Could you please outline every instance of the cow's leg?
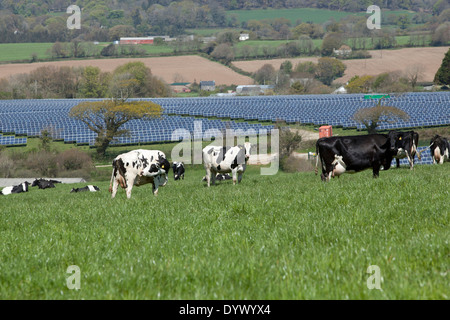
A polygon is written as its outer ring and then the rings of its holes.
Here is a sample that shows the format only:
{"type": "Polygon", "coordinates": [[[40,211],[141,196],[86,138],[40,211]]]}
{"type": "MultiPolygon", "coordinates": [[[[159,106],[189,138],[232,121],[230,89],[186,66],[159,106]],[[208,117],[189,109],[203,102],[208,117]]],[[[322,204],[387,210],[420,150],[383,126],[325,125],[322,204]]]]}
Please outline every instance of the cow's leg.
{"type": "Polygon", "coordinates": [[[232,172],[233,185],[236,185],[237,181],[237,169],[233,169],[232,172]]]}
{"type": "Polygon", "coordinates": [[[396,158],[396,167],[399,168],[400,166],[400,159],[398,158],[396,158]]]}
{"type": "Polygon", "coordinates": [[[111,197],[114,198],[115,198],[118,188],[119,184],[119,182],[117,178],[114,178],[111,192],[112,193],[111,197]]]}
{"type": "Polygon", "coordinates": [[[209,168],[205,168],[206,173],[205,178],[206,178],[207,186],[210,187],[211,174],[211,170],[209,168]]]}
{"type": "Polygon", "coordinates": [[[157,182],[155,184],[155,180],[152,184],[152,189],[154,196],[157,196],[158,194],[158,188],[159,186],[157,182]]]}
{"type": "Polygon", "coordinates": [[[410,156],[410,155],[407,151],[406,154],[408,161],[410,165],[410,170],[413,170],[414,168],[414,158],[410,156]]]}
{"type": "Polygon", "coordinates": [[[379,173],[381,166],[381,164],[373,164],[373,178],[377,178],[379,177],[379,173]]]}
{"type": "Polygon", "coordinates": [[[130,199],[131,197],[131,193],[135,180],[136,177],[127,177],[126,180],[127,184],[126,191],[127,198],[130,199]]]}
{"type": "Polygon", "coordinates": [[[239,172],[238,175],[238,183],[240,183],[242,181],[243,173],[244,172],[239,172]]]}
{"type": "Polygon", "coordinates": [[[214,171],[210,171],[210,176],[212,184],[213,185],[215,185],[217,172],[214,171]]]}

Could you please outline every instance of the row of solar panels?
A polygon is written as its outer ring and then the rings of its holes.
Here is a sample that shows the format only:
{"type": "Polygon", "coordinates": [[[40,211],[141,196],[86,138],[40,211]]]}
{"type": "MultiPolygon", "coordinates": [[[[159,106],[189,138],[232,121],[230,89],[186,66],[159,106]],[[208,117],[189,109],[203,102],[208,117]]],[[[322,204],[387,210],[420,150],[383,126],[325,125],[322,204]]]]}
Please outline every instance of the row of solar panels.
{"type": "MultiPolygon", "coordinates": [[[[200,131],[202,135],[207,133],[213,129],[223,132],[228,129],[239,130],[247,134],[259,133],[262,129],[269,130],[275,126],[266,126],[259,124],[250,124],[246,122],[225,121],[221,120],[200,119],[191,117],[170,116],[164,115],[161,119],[147,120],[133,120],[124,125],[124,128],[129,130],[131,134],[119,138],[112,143],[115,144],[133,144],[179,140],[179,132],[183,133],[187,131],[193,136],[195,131],[200,131]]],[[[69,117],[53,116],[49,113],[43,114],[36,113],[8,114],[7,116],[3,115],[0,130],[11,134],[30,136],[39,136],[42,130],[46,129],[50,131],[53,138],[80,144],[87,144],[94,145],[96,134],[88,129],[86,125],[80,121],[68,118],[69,117]]],[[[1,140],[3,145],[8,145],[23,144],[23,141],[18,142],[12,138],[1,140]]]]}
{"type": "MultiPolygon", "coordinates": [[[[265,121],[275,122],[282,119],[288,123],[310,123],[316,125],[328,124],[335,126],[364,128],[352,119],[352,115],[361,108],[376,105],[376,100],[365,99],[364,94],[353,94],[349,95],[309,95],[287,96],[235,97],[191,98],[167,98],[149,99],[161,105],[165,114],[162,118],[152,121],[135,120],[125,125],[132,133],[130,137],[118,139],[117,143],[130,143],[167,141],[174,130],[183,128],[193,133],[194,128],[194,116],[265,121]]],[[[0,101],[0,132],[31,136],[39,135],[42,129],[49,128],[57,138],[80,143],[93,143],[93,135],[82,122],[69,118],[68,113],[72,107],[86,100],[74,99],[60,100],[12,100],[0,101]]],[[[381,125],[378,129],[388,129],[450,125],[450,93],[440,92],[438,93],[411,93],[385,100],[386,104],[397,106],[408,113],[411,117],[409,121],[381,125]]],[[[213,128],[223,129],[228,128],[247,130],[253,129],[258,131],[262,125],[244,122],[201,119],[204,131],[213,128]]],[[[7,141],[15,142],[14,138],[7,141]]]]}

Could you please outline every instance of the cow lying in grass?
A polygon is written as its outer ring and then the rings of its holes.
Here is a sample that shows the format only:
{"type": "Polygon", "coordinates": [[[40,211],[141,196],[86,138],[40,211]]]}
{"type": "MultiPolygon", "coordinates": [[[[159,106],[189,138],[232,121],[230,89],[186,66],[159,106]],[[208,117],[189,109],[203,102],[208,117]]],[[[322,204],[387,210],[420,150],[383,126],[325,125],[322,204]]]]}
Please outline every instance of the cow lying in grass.
{"type": "Polygon", "coordinates": [[[62,182],[54,180],[48,180],[44,179],[40,178],[42,179],[35,179],[31,185],[31,187],[39,186],[37,187],[40,189],[55,188],[55,184],[60,183],[62,182]]]}
{"type": "Polygon", "coordinates": [[[26,182],[20,184],[16,186],[5,187],[0,193],[0,195],[5,195],[16,194],[24,192],[28,192],[28,191],[30,184],[30,183],[26,181],[26,182]]]}
{"type": "Polygon", "coordinates": [[[90,185],[88,185],[88,186],[80,188],[74,188],[70,191],[71,193],[84,192],[96,192],[101,190],[96,186],[90,185]]]}

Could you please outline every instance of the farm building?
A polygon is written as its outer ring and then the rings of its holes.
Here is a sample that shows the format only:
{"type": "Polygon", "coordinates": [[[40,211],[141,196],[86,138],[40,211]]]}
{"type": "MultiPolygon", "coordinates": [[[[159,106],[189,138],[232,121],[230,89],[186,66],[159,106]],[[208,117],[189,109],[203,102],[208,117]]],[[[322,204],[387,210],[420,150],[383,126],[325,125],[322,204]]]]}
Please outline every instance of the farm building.
{"type": "Polygon", "coordinates": [[[188,82],[177,82],[170,84],[171,87],[174,92],[177,93],[185,92],[186,93],[191,92],[191,90],[189,87],[190,83],[188,82]]]}
{"type": "Polygon", "coordinates": [[[342,45],[338,50],[334,49],[333,48],[333,52],[336,56],[345,57],[349,56],[352,52],[352,50],[349,46],[345,45],[342,45]]]}
{"type": "Polygon", "coordinates": [[[215,81],[200,81],[200,89],[206,91],[214,91],[216,88],[215,81]]]}
{"type": "Polygon", "coordinates": [[[240,95],[257,95],[264,94],[267,90],[274,89],[274,85],[238,85],[236,89],[236,93],[240,95]]]}
{"type": "Polygon", "coordinates": [[[240,42],[241,41],[244,41],[249,40],[249,34],[247,33],[241,33],[239,37],[240,42]]]}
{"type": "Polygon", "coordinates": [[[121,37],[119,42],[121,45],[128,44],[153,44],[154,40],[154,37],[121,37]]]}
{"type": "Polygon", "coordinates": [[[148,37],[121,37],[119,42],[121,45],[128,44],[152,44],[154,43],[154,39],[159,38],[163,39],[165,42],[171,38],[167,36],[150,36],[148,37]]]}

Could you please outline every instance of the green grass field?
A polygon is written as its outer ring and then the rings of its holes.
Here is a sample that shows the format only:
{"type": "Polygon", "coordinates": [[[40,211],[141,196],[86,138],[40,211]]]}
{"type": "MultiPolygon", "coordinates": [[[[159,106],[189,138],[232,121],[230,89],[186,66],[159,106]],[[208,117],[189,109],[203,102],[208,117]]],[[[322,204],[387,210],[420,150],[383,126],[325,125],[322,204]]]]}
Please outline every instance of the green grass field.
{"type": "MultiPolygon", "coordinates": [[[[318,23],[321,24],[331,19],[338,21],[347,16],[356,16],[369,17],[370,15],[365,12],[351,13],[353,12],[336,11],[324,9],[308,8],[295,8],[291,9],[266,9],[244,10],[233,10],[227,11],[227,16],[236,15],[240,23],[245,21],[254,20],[285,18],[291,21],[294,26],[297,21],[318,23]]],[[[405,10],[383,10],[381,14],[387,16],[391,14],[398,15],[403,14],[407,14],[411,20],[415,13],[405,10]]]]}
{"type": "Polygon", "coordinates": [[[208,189],[201,180],[205,170],[187,165],[186,180],[174,182],[172,172],[169,183],[154,197],[149,186],[134,188],[131,199],[127,200],[122,189],[114,200],[107,191],[109,182],[91,182],[102,189],[99,193],[70,194],[72,185],[58,185],[55,189],[39,190],[34,188],[28,193],[1,197],[0,243],[0,298],[5,299],[357,299],[449,299],[448,275],[449,233],[449,189],[450,163],[439,166],[416,166],[414,171],[404,168],[381,172],[379,179],[372,179],[370,170],[324,183],[312,172],[289,174],[280,172],[274,176],[260,176],[258,167],[249,167],[241,184],[234,187],[229,180],[208,189]],[[67,267],[77,265],[81,271],[80,290],[69,290],[66,285],[67,267]],[[369,265],[379,265],[382,278],[381,290],[369,290],[367,284],[369,265]]]}
{"type": "Polygon", "coordinates": [[[33,52],[37,54],[38,59],[48,59],[52,57],[46,52],[54,45],[51,43],[2,43],[0,46],[0,61],[5,62],[21,60],[31,60],[33,52]]]}

